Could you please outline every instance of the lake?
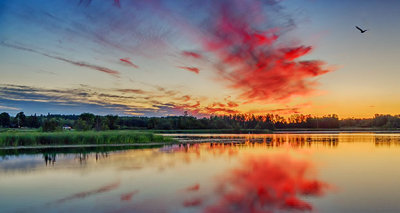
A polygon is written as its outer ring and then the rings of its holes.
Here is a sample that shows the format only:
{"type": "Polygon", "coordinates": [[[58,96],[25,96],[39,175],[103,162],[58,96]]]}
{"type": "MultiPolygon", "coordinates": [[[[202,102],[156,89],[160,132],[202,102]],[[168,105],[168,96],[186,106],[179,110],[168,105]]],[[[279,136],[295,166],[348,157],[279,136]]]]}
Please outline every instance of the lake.
{"type": "Polygon", "coordinates": [[[0,150],[0,212],[311,212],[400,212],[400,134],[350,133],[320,134],[288,134],[259,135],[245,134],[222,134],[171,135],[183,142],[179,145],[165,145],[146,147],[136,147],[53,149],[0,150]]]}

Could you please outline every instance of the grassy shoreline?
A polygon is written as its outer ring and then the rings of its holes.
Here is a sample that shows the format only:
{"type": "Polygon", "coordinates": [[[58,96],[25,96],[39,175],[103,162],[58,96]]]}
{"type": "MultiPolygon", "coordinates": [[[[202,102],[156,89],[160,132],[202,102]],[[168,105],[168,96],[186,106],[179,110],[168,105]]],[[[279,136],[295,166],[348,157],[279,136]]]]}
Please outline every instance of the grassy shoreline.
{"type": "Polygon", "coordinates": [[[118,144],[155,143],[172,143],[176,141],[170,137],[155,134],[151,132],[147,131],[113,130],[115,131],[86,131],[50,132],[28,131],[9,131],[0,133],[0,147],[27,146],[45,146],[50,145],[54,146],[59,145],[96,145],[118,144]]]}
{"type": "Polygon", "coordinates": [[[139,144],[152,144],[175,143],[177,141],[171,137],[158,134],[208,134],[249,134],[247,133],[256,134],[305,133],[330,133],[337,132],[341,133],[352,132],[366,132],[389,133],[400,133],[399,129],[363,128],[343,128],[341,129],[281,129],[277,130],[243,129],[239,130],[231,129],[205,129],[183,130],[121,130],[99,131],[74,131],[52,132],[41,132],[36,129],[1,129],[0,134],[0,148],[8,147],[31,146],[49,146],[72,145],[97,145],[104,146],[108,145],[139,144]]]}

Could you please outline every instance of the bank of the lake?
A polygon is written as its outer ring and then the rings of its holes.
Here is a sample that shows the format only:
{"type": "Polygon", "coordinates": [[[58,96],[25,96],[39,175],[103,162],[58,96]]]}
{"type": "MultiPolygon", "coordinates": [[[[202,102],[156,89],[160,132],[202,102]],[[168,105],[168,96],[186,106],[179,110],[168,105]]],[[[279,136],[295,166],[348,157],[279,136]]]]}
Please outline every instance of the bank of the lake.
{"type": "Polygon", "coordinates": [[[0,147],[25,146],[45,146],[68,145],[94,145],[99,144],[103,145],[112,144],[132,144],[155,143],[172,143],[176,141],[173,138],[155,134],[151,132],[147,131],[119,130],[114,130],[112,131],[74,131],[52,132],[28,131],[8,131],[0,133],[0,147]]]}

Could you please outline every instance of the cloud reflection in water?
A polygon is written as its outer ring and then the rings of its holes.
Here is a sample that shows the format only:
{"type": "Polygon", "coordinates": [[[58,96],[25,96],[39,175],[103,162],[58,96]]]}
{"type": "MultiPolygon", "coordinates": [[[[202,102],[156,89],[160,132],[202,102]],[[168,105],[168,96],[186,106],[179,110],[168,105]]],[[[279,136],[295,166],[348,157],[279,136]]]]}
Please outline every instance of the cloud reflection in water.
{"type": "Polygon", "coordinates": [[[221,178],[216,190],[217,200],[215,203],[207,207],[204,212],[210,213],[213,212],[272,212],[282,210],[299,210],[301,211],[313,209],[311,204],[301,199],[302,196],[321,196],[329,188],[328,184],[318,180],[313,175],[313,168],[311,164],[305,161],[296,160],[288,155],[268,156],[263,155],[257,156],[252,155],[244,157],[238,167],[230,171],[221,178]]]}

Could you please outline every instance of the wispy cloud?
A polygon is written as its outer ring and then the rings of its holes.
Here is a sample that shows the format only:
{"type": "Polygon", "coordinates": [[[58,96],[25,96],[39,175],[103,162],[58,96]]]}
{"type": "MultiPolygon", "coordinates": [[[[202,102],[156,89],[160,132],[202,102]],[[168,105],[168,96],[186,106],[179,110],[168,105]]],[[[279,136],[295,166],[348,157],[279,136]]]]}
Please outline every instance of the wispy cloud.
{"type": "Polygon", "coordinates": [[[24,51],[26,51],[42,55],[43,56],[68,63],[76,66],[85,67],[94,70],[109,74],[115,77],[119,77],[120,73],[119,71],[113,70],[109,68],[91,64],[85,62],[77,61],[76,61],[58,56],[52,55],[48,53],[46,53],[30,48],[13,44],[8,44],[3,41],[0,44],[4,46],[24,51]]]}
{"type": "Polygon", "coordinates": [[[199,74],[200,71],[199,68],[194,67],[180,66],[178,67],[180,68],[194,73],[199,74]]]}
{"type": "Polygon", "coordinates": [[[9,107],[7,109],[13,111],[19,109],[29,113],[72,113],[81,113],[85,111],[89,111],[100,114],[109,114],[159,116],[174,115],[183,115],[183,111],[189,111],[192,115],[199,116],[205,116],[211,114],[218,114],[234,112],[236,105],[220,104],[227,107],[223,108],[213,104],[209,105],[203,104],[195,97],[183,94],[179,91],[171,90],[160,87],[155,87],[149,90],[137,89],[107,89],[93,88],[88,86],[82,85],[76,88],[70,89],[61,88],[57,89],[52,89],[28,86],[16,85],[11,85],[0,85],[0,105],[9,107]]]}
{"type": "Polygon", "coordinates": [[[288,105],[279,108],[265,109],[255,110],[251,110],[247,113],[256,114],[275,114],[284,115],[297,114],[302,112],[303,110],[312,106],[312,103],[310,102],[305,102],[307,103],[303,103],[290,106],[288,105]]]}
{"type": "Polygon", "coordinates": [[[201,59],[202,57],[202,55],[198,53],[191,51],[184,51],[183,50],[182,55],[186,57],[190,57],[198,59],[201,59]]]}
{"type": "Polygon", "coordinates": [[[0,110],[7,110],[16,111],[21,110],[21,108],[6,106],[4,106],[0,105],[0,110]]]}
{"type": "Polygon", "coordinates": [[[139,89],[119,89],[118,91],[125,93],[141,94],[146,94],[147,92],[143,90],[139,89]]]}
{"type": "Polygon", "coordinates": [[[131,66],[135,68],[140,68],[129,59],[131,58],[121,58],[120,61],[131,66]]]}

